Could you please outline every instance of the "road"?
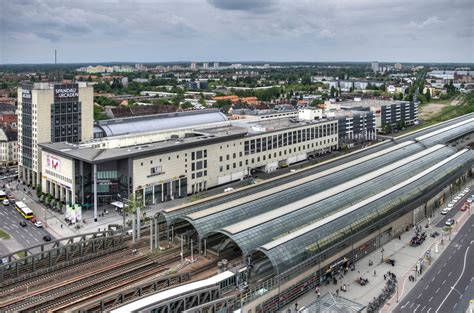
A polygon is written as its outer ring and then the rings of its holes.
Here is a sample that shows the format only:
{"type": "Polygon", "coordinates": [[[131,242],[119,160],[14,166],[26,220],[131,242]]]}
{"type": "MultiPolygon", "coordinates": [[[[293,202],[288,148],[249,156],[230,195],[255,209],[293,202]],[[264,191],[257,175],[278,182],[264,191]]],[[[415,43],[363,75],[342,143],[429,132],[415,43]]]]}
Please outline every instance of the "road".
{"type": "MultiPolygon", "coordinates": [[[[36,227],[29,221],[27,221],[27,226],[23,227],[19,225],[20,222],[26,220],[11,206],[5,206],[2,204],[0,204],[0,228],[7,232],[8,234],[18,242],[21,247],[25,248],[37,245],[46,242],[42,239],[46,235],[50,235],[54,239],[45,229],[36,227]]],[[[0,245],[0,256],[5,255],[14,251],[9,251],[5,245],[0,245]]],[[[20,250],[15,248],[14,250],[20,250]]]]}
{"type": "Polygon", "coordinates": [[[459,232],[433,266],[428,270],[417,284],[399,304],[392,312],[434,313],[455,312],[465,312],[469,304],[469,300],[474,299],[474,266],[471,265],[474,258],[474,214],[466,222],[459,232]]]}
{"type": "MultiPolygon", "coordinates": [[[[442,228],[447,220],[447,219],[452,218],[456,215],[457,212],[459,212],[461,207],[463,206],[467,199],[473,192],[472,188],[465,196],[461,198],[445,216],[437,223],[436,227],[438,227],[442,228]]],[[[445,203],[441,208],[445,208],[447,204],[451,201],[451,199],[445,203]]],[[[453,195],[453,198],[458,194],[460,193],[458,192],[453,195]]]]}

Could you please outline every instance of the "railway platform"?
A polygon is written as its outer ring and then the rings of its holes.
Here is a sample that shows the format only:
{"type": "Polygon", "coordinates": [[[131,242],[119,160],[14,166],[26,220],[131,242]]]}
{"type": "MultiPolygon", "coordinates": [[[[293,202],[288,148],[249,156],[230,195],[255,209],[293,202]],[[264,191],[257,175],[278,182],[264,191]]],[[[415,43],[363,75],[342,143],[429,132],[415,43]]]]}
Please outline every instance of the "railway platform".
{"type": "MultiPolygon", "coordinates": [[[[387,283],[383,276],[389,272],[396,274],[398,282],[398,296],[396,292],[382,309],[381,312],[386,313],[390,312],[416,284],[418,280],[423,279],[423,275],[436,261],[443,252],[450,242],[446,237],[444,244],[441,244],[441,236],[434,238],[428,235],[435,230],[441,233],[441,229],[436,226],[436,217],[431,223],[428,228],[422,230],[428,234],[427,238],[423,244],[416,247],[410,246],[410,239],[413,237],[414,231],[410,230],[401,234],[400,239],[395,238],[384,245],[383,250],[379,249],[369,254],[355,264],[355,270],[342,274],[342,278],[338,278],[337,284],[321,285],[319,291],[321,296],[331,293],[336,294],[365,306],[381,293],[387,283]],[[416,274],[415,269],[417,261],[424,257],[429,249],[431,258],[429,262],[425,261],[421,275],[416,274]],[[361,277],[370,281],[367,285],[361,286],[356,280],[361,277]],[[395,267],[382,261],[388,258],[395,260],[395,267]],[[409,279],[410,275],[414,276],[416,281],[412,283],[409,279]],[[344,283],[346,286],[346,292],[340,290],[344,283]],[[373,265],[369,265],[369,261],[372,261],[373,265]]],[[[280,312],[295,312],[295,301],[298,305],[298,310],[305,312],[302,308],[314,303],[318,296],[316,290],[303,295],[293,302],[282,308],[280,312]]],[[[456,225],[451,236],[454,238],[455,233],[461,228],[467,219],[468,211],[463,212],[457,212],[454,218],[459,221],[456,225]]],[[[424,220],[419,225],[424,225],[428,222],[424,220]]]]}

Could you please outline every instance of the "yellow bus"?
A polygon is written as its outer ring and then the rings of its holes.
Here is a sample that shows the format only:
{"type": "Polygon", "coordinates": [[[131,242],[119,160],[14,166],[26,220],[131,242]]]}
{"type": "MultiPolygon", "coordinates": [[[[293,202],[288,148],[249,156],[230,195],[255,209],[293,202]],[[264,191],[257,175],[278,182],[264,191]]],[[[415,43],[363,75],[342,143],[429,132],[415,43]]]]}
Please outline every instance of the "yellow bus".
{"type": "Polygon", "coordinates": [[[25,219],[30,219],[34,217],[33,211],[24,204],[23,202],[19,201],[17,202],[14,205],[16,209],[25,219]]]}

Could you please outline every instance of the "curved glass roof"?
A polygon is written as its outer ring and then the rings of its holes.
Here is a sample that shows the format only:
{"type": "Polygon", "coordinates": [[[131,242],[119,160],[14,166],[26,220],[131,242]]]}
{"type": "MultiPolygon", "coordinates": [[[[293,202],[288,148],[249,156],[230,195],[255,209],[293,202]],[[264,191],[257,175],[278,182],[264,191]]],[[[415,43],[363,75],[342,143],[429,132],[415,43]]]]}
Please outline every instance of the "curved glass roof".
{"type": "Polygon", "coordinates": [[[248,253],[259,246],[283,236],[352,205],[391,187],[405,180],[454,154],[456,152],[451,148],[437,146],[414,155],[362,176],[307,198],[276,209],[272,211],[241,222],[219,230],[222,233],[228,236],[241,248],[244,253],[248,253]]]}
{"type": "Polygon", "coordinates": [[[196,111],[196,113],[166,114],[161,114],[157,115],[136,117],[107,121],[98,124],[97,126],[104,130],[107,136],[112,136],[123,135],[133,133],[159,131],[171,129],[215,123],[228,121],[227,117],[222,113],[218,111],[208,112],[204,112],[196,111]]]}
{"type": "Polygon", "coordinates": [[[474,117],[469,119],[465,120],[446,128],[443,130],[439,130],[426,135],[420,136],[415,139],[427,146],[431,146],[440,143],[445,143],[458,137],[469,133],[474,132],[474,117]]]}
{"type": "Polygon", "coordinates": [[[405,204],[409,203],[439,184],[442,180],[463,167],[472,166],[474,158],[474,151],[468,150],[463,150],[440,162],[428,169],[385,191],[315,223],[301,229],[292,234],[286,236],[265,244],[257,249],[263,253],[269,258],[277,272],[281,273],[301,263],[319,252],[323,251],[349,235],[365,228],[377,220],[390,214],[405,204]]]}
{"type": "Polygon", "coordinates": [[[222,210],[218,207],[209,209],[185,216],[184,219],[188,220],[196,230],[201,238],[226,226],[243,221],[272,210],[293,203],[322,191],[349,181],[355,178],[412,155],[422,150],[421,145],[415,144],[401,144],[402,148],[392,151],[389,153],[380,155],[376,158],[364,160],[365,159],[359,159],[352,164],[348,163],[344,166],[340,170],[324,176],[320,176],[312,180],[305,183],[297,181],[290,186],[285,185],[275,188],[277,192],[273,192],[263,197],[258,194],[254,195],[253,201],[245,201],[245,199],[231,206],[225,206],[222,210]]]}
{"type": "MultiPolygon", "coordinates": [[[[415,144],[411,141],[398,145],[394,142],[390,141],[376,146],[377,153],[371,148],[333,160],[330,160],[325,163],[317,165],[299,172],[291,173],[257,185],[230,193],[223,196],[219,196],[200,203],[180,206],[163,210],[160,214],[160,217],[167,221],[168,224],[174,223],[177,219],[189,214],[200,211],[236,200],[241,200],[247,196],[254,196],[259,192],[270,189],[328,170],[332,170],[336,167],[345,165],[349,162],[360,161],[365,157],[369,159],[391,152],[405,146],[412,145],[411,150],[411,154],[423,149],[422,144],[415,144]]],[[[400,155],[408,155],[410,151],[402,151],[400,155]]]]}

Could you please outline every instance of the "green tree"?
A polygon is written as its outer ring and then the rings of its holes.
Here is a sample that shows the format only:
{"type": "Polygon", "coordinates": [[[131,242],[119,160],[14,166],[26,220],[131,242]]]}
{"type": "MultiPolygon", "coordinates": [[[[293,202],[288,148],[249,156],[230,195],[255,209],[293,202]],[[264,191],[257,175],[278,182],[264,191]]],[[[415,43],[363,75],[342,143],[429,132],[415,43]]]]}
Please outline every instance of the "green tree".
{"type": "Polygon", "coordinates": [[[301,82],[302,85],[311,85],[311,77],[308,75],[306,75],[302,77],[301,82]]]}
{"type": "Polygon", "coordinates": [[[426,100],[428,102],[430,102],[431,98],[431,94],[430,89],[427,88],[427,90],[425,94],[426,100]]]}

